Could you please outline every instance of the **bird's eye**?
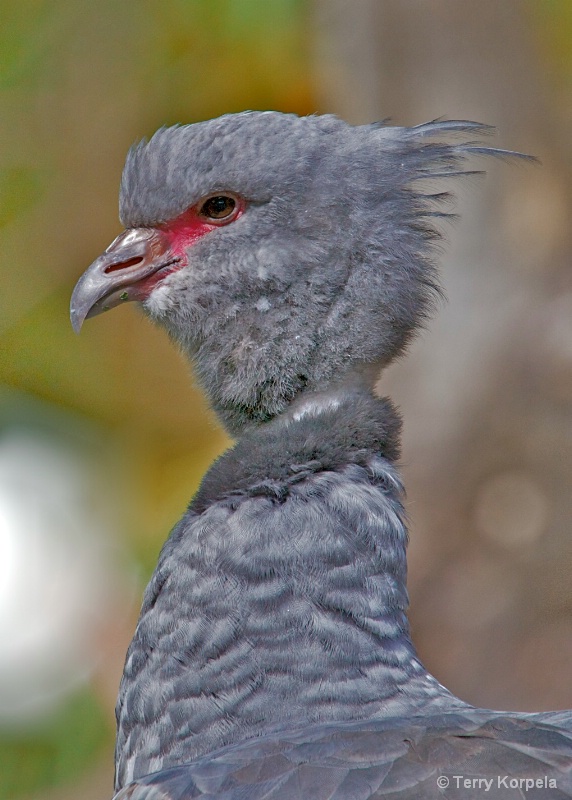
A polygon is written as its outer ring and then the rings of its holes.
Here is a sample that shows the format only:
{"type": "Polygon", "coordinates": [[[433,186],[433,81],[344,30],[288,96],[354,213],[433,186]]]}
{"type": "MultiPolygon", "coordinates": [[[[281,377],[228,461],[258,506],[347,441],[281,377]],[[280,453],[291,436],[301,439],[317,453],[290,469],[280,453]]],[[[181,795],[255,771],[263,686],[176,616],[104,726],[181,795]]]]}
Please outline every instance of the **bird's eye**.
{"type": "Polygon", "coordinates": [[[215,195],[205,200],[200,209],[200,215],[210,220],[221,220],[229,221],[237,209],[237,201],[232,196],[226,195],[215,195]]]}

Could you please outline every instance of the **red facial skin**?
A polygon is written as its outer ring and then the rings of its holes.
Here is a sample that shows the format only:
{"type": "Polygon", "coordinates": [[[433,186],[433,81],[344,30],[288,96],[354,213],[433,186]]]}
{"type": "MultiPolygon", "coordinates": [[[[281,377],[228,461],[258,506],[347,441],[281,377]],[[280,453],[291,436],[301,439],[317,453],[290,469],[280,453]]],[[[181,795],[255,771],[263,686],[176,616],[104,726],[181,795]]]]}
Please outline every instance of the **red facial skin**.
{"type": "Polygon", "coordinates": [[[232,195],[236,203],[235,208],[229,216],[218,220],[206,217],[201,211],[204,206],[204,200],[193,206],[171,221],[159,225],[156,229],[160,235],[166,239],[165,250],[171,257],[164,267],[137,284],[137,300],[145,300],[156,286],[169,275],[188,265],[187,249],[205,235],[217,228],[223,227],[235,221],[244,213],[245,205],[243,199],[232,195]]]}

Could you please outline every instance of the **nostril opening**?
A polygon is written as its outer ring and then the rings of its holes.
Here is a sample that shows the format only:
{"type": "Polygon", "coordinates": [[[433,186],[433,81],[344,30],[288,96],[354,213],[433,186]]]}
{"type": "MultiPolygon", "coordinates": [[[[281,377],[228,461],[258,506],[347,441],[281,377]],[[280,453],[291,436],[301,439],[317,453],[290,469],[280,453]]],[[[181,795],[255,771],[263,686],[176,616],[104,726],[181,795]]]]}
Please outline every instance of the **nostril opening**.
{"type": "Polygon", "coordinates": [[[130,268],[139,264],[143,261],[143,257],[133,257],[133,258],[113,264],[109,266],[105,269],[105,273],[108,274],[113,272],[130,268]]]}

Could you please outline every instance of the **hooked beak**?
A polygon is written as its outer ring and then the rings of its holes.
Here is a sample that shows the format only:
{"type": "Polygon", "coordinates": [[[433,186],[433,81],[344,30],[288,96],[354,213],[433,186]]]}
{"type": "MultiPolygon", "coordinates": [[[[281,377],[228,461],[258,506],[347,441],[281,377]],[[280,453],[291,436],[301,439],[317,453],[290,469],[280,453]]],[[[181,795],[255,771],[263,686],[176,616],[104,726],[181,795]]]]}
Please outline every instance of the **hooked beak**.
{"type": "Polygon", "coordinates": [[[94,316],[122,303],[132,300],[144,300],[162,276],[159,272],[169,273],[180,259],[173,255],[168,239],[160,230],[148,228],[133,228],[125,231],[116,238],[100,257],[91,264],[76,284],[71,298],[70,311],[71,323],[75,332],[79,333],[85,319],[94,316]]]}

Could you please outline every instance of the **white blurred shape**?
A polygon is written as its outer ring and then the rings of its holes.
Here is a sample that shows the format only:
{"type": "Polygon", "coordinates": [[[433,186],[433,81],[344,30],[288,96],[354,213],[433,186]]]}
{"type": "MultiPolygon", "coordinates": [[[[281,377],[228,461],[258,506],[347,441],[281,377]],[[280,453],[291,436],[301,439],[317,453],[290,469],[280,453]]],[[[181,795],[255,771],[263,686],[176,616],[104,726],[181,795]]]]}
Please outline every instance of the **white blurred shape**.
{"type": "Polygon", "coordinates": [[[0,721],[33,717],[50,709],[60,697],[87,677],[97,658],[93,642],[98,626],[106,611],[110,592],[108,532],[104,514],[90,507],[94,483],[92,470],[82,458],[47,439],[38,438],[28,432],[14,431],[0,438],[0,721]]]}

